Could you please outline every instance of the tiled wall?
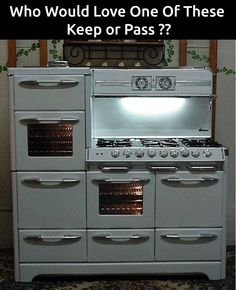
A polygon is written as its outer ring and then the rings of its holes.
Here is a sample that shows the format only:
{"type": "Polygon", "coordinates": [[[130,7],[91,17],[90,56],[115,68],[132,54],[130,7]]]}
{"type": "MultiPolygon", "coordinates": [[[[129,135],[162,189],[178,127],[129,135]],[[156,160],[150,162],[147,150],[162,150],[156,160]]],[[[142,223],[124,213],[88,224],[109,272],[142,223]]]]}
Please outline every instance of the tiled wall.
{"type": "MultiPolygon", "coordinates": [[[[234,197],[235,193],[235,157],[235,149],[234,145],[235,131],[234,121],[235,111],[235,75],[226,76],[222,74],[218,74],[218,80],[217,89],[218,93],[217,104],[216,127],[216,134],[217,140],[221,142],[230,149],[229,176],[228,211],[228,244],[234,244],[234,221],[235,201],[234,197]]],[[[10,160],[9,137],[8,88],[7,72],[2,72],[0,75],[0,160],[0,248],[8,248],[12,247],[12,221],[11,198],[10,173],[10,160]]],[[[235,69],[235,41],[219,40],[218,53],[218,67],[224,66],[235,69]]],[[[39,49],[27,56],[20,56],[17,60],[17,66],[35,66],[39,65],[39,49]]],[[[200,41],[192,40],[188,42],[188,49],[193,49],[201,55],[208,55],[209,40],[200,41]]],[[[7,41],[0,40],[0,65],[7,63],[7,41]]],[[[37,40],[17,40],[17,51],[22,48],[30,48],[33,42],[37,42],[37,40]]],[[[178,66],[178,41],[173,40],[175,51],[172,62],[169,66],[178,66]]],[[[188,65],[195,66],[205,66],[206,62],[201,62],[194,60],[188,54],[187,59],[188,65]]],[[[62,56],[62,43],[58,47],[59,52],[62,56]]],[[[49,47],[49,51],[52,47],[51,41],[48,41],[49,47]]],[[[49,53],[49,60],[53,59],[51,54],[49,53]]]]}

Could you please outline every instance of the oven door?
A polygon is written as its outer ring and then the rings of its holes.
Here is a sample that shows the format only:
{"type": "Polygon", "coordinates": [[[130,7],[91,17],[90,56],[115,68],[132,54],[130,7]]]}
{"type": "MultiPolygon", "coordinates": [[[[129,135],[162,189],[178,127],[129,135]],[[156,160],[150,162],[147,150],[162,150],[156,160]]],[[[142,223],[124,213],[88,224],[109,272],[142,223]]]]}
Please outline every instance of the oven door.
{"type": "Polygon", "coordinates": [[[16,112],[15,115],[16,139],[16,170],[59,170],[63,167],[63,170],[83,170],[85,167],[85,127],[84,112],[46,112],[16,112]]]}
{"type": "Polygon", "coordinates": [[[157,174],[156,187],[156,226],[161,228],[188,227],[221,227],[223,218],[222,215],[222,203],[224,184],[223,172],[218,171],[214,172],[191,173],[182,171],[183,172],[177,172],[173,174],[157,174]]]}
{"type": "Polygon", "coordinates": [[[154,228],[154,206],[155,178],[153,174],[141,171],[137,172],[121,173],[114,173],[106,174],[98,172],[88,172],[87,179],[87,206],[88,228],[154,228]]]}

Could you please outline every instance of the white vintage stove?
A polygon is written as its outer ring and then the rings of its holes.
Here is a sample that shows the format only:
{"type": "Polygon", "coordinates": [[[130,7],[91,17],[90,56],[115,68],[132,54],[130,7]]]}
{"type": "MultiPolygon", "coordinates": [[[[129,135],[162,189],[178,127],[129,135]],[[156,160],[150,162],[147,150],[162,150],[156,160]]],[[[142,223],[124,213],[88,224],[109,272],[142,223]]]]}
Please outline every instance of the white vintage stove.
{"type": "Polygon", "coordinates": [[[211,279],[223,279],[225,275],[226,221],[225,217],[226,205],[227,149],[211,139],[212,75],[208,68],[151,69],[89,68],[50,67],[46,68],[21,68],[9,69],[10,93],[12,166],[15,263],[15,281],[31,281],[36,275],[148,274],[163,274],[190,273],[205,274],[211,279]]]}

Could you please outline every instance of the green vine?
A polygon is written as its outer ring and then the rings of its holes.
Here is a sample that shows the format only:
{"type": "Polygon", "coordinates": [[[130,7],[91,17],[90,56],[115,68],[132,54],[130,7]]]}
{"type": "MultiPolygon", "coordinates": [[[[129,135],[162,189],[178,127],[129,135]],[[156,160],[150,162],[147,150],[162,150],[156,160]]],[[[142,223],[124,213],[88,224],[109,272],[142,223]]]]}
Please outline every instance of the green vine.
{"type": "Polygon", "coordinates": [[[23,48],[19,49],[19,50],[16,55],[16,59],[17,58],[23,55],[26,56],[27,56],[33,51],[35,51],[40,48],[40,44],[38,43],[32,43],[31,47],[26,49],[23,48]]]}
{"type": "Polygon", "coordinates": [[[202,62],[209,63],[209,57],[205,55],[201,55],[196,52],[196,50],[190,49],[192,50],[189,50],[188,49],[187,54],[189,54],[193,60],[196,60],[202,62]]]}
{"type": "Polygon", "coordinates": [[[7,71],[7,64],[3,65],[0,65],[0,73],[4,71],[7,71]]]}
{"type": "Polygon", "coordinates": [[[165,58],[163,62],[163,66],[167,66],[173,61],[173,57],[175,53],[174,49],[174,45],[172,44],[171,40],[166,40],[165,43],[166,48],[166,52],[167,56],[165,58]]]}
{"type": "Polygon", "coordinates": [[[51,54],[54,60],[61,60],[63,59],[62,56],[59,56],[58,49],[58,44],[62,41],[60,40],[52,40],[52,49],[49,50],[49,54],[51,54]]]}
{"type": "Polygon", "coordinates": [[[222,73],[226,75],[231,75],[231,74],[235,75],[235,71],[231,69],[229,69],[225,67],[221,68],[219,69],[218,67],[217,72],[218,73],[222,73]]]}

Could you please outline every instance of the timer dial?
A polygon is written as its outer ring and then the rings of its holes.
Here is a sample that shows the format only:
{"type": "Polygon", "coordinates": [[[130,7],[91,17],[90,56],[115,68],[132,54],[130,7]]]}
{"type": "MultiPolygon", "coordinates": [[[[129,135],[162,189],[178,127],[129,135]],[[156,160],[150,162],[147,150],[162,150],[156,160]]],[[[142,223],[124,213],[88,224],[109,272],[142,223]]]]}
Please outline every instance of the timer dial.
{"type": "Polygon", "coordinates": [[[138,89],[143,90],[147,88],[148,86],[148,79],[145,77],[138,77],[136,80],[135,84],[138,89]]]}
{"type": "Polygon", "coordinates": [[[162,77],[161,79],[160,77],[159,84],[160,88],[164,89],[162,90],[167,90],[171,88],[172,86],[172,80],[168,77],[162,77]]]}

